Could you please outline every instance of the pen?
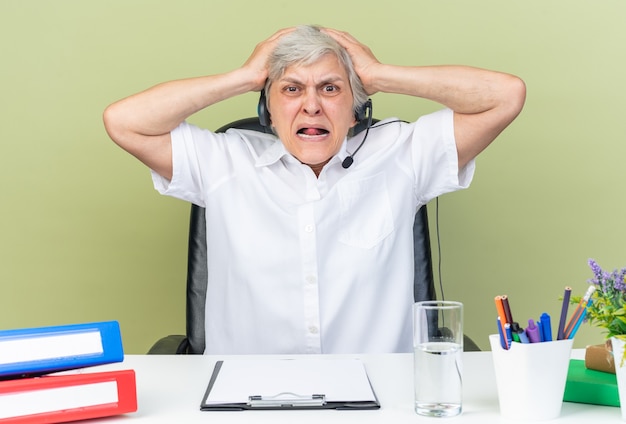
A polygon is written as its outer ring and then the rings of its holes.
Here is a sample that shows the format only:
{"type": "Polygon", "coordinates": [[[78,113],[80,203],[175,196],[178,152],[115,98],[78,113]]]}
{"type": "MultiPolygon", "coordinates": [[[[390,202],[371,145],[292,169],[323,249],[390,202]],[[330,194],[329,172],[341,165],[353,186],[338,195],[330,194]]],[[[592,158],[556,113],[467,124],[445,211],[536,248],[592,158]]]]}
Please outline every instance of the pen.
{"type": "Polygon", "coordinates": [[[561,312],[558,330],[557,335],[557,340],[561,340],[564,339],[565,321],[566,323],[569,302],[571,294],[571,287],[565,287],[563,299],[561,312]]]}
{"type": "Polygon", "coordinates": [[[542,341],[552,341],[551,323],[551,319],[549,315],[550,314],[548,314],[544,312],[540,317],[541,326],[542,334],[542,341]]]}
{"type": "Polygon", "coordinates": [[[543,342],[544,340],[544,335],[542,327],[543,326],[541,321],[540,319],[535,322],[537,327],[539,338],[539,342],[543,342]]]}

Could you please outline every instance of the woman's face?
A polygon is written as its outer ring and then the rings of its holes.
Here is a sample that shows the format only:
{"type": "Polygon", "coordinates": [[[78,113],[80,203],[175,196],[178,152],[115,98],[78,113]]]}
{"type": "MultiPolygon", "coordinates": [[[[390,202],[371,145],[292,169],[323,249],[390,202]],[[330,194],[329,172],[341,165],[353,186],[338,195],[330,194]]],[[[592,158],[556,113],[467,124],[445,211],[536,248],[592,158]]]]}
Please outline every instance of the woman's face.
{"type": "Polygon", "coordinates": [[[286,68],[282,76],[271,84],[268,109],[270,113],[272,127],[288,151],[301,162],[310,166],[318,175],[322,168],[339,150],[350,128],[356,124],[353,109],[353,97],[347,73],[335,55],[327,54],[316,62],[308,65],[294,65],[286,68]]]}

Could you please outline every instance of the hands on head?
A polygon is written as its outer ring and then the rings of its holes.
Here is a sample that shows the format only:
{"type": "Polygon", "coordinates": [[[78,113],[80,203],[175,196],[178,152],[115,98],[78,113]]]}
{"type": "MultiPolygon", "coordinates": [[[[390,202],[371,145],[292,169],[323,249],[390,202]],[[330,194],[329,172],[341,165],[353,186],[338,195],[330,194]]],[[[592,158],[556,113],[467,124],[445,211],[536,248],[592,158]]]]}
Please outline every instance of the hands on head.
{"type": "MultiPolygon", "coordinates": [[[[338,44],[346,50],[349,55],[353,67],[359,77],[365,86],[365,90],[368,95],[372,95],[377,91],[371,82],[373,78],[368,78],[369,73],[373,73],[373,69],[380,64],[370,49],[348,33],[330,28],[319,27],[315,27],[322,33],[327,35],[334,39],[338,44]]],[[[254,91],[259,91],[264,88],[265,82],[269,76],[268,73],[268,60],[280,42],[283,37],[294,32],[298,27],[292,27],[279,30],[267,39],[257,44],[253,52],[243,66],[256,74],[256,82],[254,91]]]]}
{"type": "MultiPolygon", "coordinates": [[[[278,110],[282,113],[281,119],[284,130],[278,134],[288,148],[285,137],[306,140],[301,132],[306,131],[308,137],[332,134],[334,148],[347,135],[344,131],[354,124],[354,116],[350,114],[350,106],[354,111],[371,95],[378,92],[402,94],[434,101],[451,109],[454,113],[454,132],[460,169],[485,148],[512,122],[522,109],[526,94],[524,82],[513,75],[465,66],[396,66],[379,62],[370,49],[348,33],[329,28],[307,27],[294,27],[279,30],[267,39],[259,43],[244,64],[239,68],[226,73],[167,82],[122,100],[108,107],[105,113],[105,126],[112,139],[151,168],[168,179],[172,173],[170,132],[191,115],[213,104],[241,94],[266,88],[287,69],[293,70],[304,65],[296,60],[290,63],[291,51],[283,48],[286,44],[294,50],[301,50],[299,42],[308,43],[306,36],[298,39],[300,31],[315,28],[313,38],[320,34],[329,36],[339,46],[332,50],[338,60],[329,61],[326,53],[305,64],[310,67],[294,76],[296,84],[284,84],[285,93],[291,95],[302,94],[305,87],[310,95],[295,109],[295,102],[289,102],[290,110],[284,104],[270,111],[278,118],[278,110]],[[337,71],[337,62],[347,73],[347,84],[324,80],[319,83],[312,80],[318,76],[337,71]],[[351,90],[352,101],[348,103],[341,101],[341,109],[329,100],[333,96],[351,90]],[[281,48],[287,51],[278,67],[271,68],[276,62],[276,52],[281,48]],[[323,60],[326,68],[335,70],[321,72],[319,68],[312,73],[312,61],[319,65],[323,60]],[[296,110],[305,114],[296,117],[296,110]],[[290,39],[299,41],[287,44],[290,39]],[[317,127],[309,130],[303,126],[317,127]]],[[[335,154],[336,150],[331,149],[321,155],[335,154]]],[[[273,103],[269,91],[268,102],[273,103]]]]}

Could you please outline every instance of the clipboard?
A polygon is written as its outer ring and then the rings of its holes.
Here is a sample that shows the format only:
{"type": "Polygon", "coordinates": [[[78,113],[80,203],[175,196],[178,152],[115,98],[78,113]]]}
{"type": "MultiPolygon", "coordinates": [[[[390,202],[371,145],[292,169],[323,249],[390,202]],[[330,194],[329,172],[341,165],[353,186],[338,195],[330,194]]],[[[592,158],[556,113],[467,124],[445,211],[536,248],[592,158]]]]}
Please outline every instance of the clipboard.
{"type": "Polygon", "coordinates": [[[203,411],[281,410],[306,409],[373,410],[381,407],[371,384],[362,360],[345,358],[263,359],[242,359],[217,361],[199,409],[203,411]]]}

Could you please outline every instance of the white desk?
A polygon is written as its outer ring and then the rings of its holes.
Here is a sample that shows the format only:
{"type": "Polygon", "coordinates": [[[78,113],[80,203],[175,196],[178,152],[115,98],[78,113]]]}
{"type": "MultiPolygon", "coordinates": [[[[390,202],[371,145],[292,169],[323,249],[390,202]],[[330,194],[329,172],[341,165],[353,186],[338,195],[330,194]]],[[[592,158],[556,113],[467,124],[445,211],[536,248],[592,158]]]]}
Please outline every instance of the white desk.
{"type": "MultiPolygon", "coordinates": [[[[422,418],[413,412],[412,354],[364,355],[347,355],[361,358],[365,364],[372,384],[381,404],[381,409],[372,411],[346,411],[326,410],[304,411],[239,411],[235,412],[213,411],[200,412],[199,405],[216,361],[229,358],[222,356],[127,355],[123,363],[97,367],[93,369],[132,369],[136,370],[138,405],[138,412],[100,420],[96,422],[153,423],[290,423],[342,424],[351,423],[404,423],[427,422],[499,423],[504,421],[500,418],[491,352],[465,352],[463,360],[464,394],[462,415],[452,418],[422,418]]],[[[596,422],[621,422],[620,408],[564,402],[559,422],[583,423],[596,422]]],[[[582,359],[585,351],[577,348],[573,353],[572,358],[582,359]]]]}

